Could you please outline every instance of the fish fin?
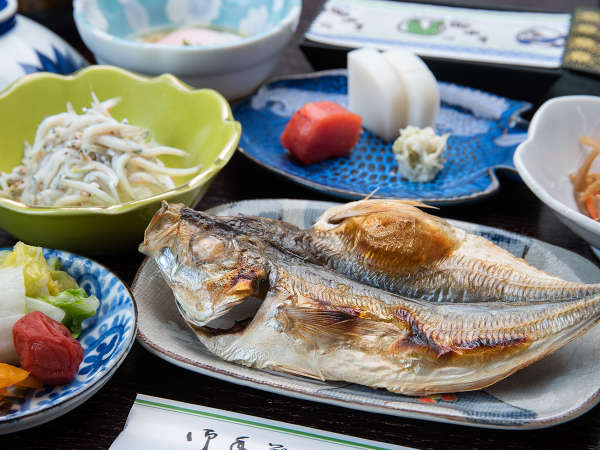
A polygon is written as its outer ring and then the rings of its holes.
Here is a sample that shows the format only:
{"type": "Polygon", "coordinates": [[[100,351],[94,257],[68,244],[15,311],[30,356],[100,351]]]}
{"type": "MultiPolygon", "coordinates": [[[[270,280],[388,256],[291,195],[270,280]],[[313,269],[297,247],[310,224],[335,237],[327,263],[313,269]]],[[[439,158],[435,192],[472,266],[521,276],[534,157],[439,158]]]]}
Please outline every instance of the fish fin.
{"type": "Polygon", "coordinates": [[[213,304],[222,304],[233,305],[249,297],[253,297],[264,298],[267,288],[268,271],[264,267],[252,264],[240,263],[235,269],[206,280],[204,284],[205,288],[209,293],[212,300],[213,304]]]}
{"type": "Polygon", "coordinates": [[[247,297],[252,295],[256,292],[255,285],[255,279],[237,279],[232,286],[227,289],[224,293],[229,296],[242,297],[247,297]]]}
{"type": "Polygon", "coordinates": [[[372,198],[377,192],[380,188],[380,186],[377,187],[362,199],[364,202],[364,200],[368,200],[372,198]]]}
{"type": "Polygon", "coordinates": [[[289,327],[304,335],[308,335],[338,337],[356,337],[387,335],[394,332],[401,333],[395,326],[388,323],[380,322],[362,318],[357,315],[344,311],[307,308],[288,306],[284,306],[280,308],[279,314],[285,324],[289,327]]]}
{"type": "Polygon", "coordinates": [[[425,204],[419,201],[409,200],[387,199],[373,199],[371,200],[362,200],[346,204],[339,207],[334,207],[329,209],[319,218],[317,222],[324,220],[331,224],[339,223],[345,219],[379,213],[411,210],[415,211],[416,208],[421,208],[438,209],[434,206],[425,204]]]}
{"type": "Polygon", "coordinates": [[[179,228],[179,222],[181,211],[184,206],[183,204],[169,204],[163,200],[159,209],[154,215],[151,220],[145,231],[144,240],[139,247],[139,251],[149,256],[153,256],[164,247],[169,245],[169,241],[176,236],[179,228]]]}
{"type": "Polygon", "coordinates": [[[280,372],[284,372],[296,376],[300,376],[309,378],[320,381],[327,381],[323,374],[310,372],[308,370],[304,370],[300,368],[292,368],[287,366],[281,365],[273,366],[273,370],[280,372]]]}

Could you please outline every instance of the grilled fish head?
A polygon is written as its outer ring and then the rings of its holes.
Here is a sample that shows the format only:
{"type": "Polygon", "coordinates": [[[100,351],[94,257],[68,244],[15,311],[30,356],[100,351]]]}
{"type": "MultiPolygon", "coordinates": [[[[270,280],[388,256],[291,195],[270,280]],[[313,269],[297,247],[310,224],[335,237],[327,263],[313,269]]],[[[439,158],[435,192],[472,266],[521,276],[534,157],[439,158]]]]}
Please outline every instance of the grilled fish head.
{"type": "Polygon", "coordinates": [[[459,246],[462,238],[459,232],[445,221],[435,216],[423,213],[418,207],[430,207],[419,202],[399,200],[363,200],[330,208],[322,214],[313,227],[314,231],[330,238],[334,235],[338,241],[336,245],[340,252],[349,252],[369,266],[385,272],[402,273],[410,273],[416,268],[430,265],[444,258],[459,246]]]}
{"type": "Polygon", "coordinates": [[[261,243],[253,238],[233,233],[230,228],[216,217],[193,211],[180,204],[169,205],[165,201],[155,215],[146,230],[144,240],[140,247],[141,252],[155,258],[167,282],[174,292],[178,308],[186,321],[197,326],[230,327],[237,316],[229,314],[250,297],[260,299],[264,298],[267,287],[270,268],[268,263],[261,253],[261,243]]]}

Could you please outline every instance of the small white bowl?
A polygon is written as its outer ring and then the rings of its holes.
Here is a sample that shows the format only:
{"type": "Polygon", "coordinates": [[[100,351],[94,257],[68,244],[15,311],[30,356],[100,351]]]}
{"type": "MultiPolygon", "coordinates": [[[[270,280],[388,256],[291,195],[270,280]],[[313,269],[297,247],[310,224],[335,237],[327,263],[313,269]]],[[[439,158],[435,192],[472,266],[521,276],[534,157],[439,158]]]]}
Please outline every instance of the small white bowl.
{"type": "Polygon", "coordinates": [[[565,96],[552,99],[544,103],[535,114],[530,125],[527,139],[517,147],[514,157],[514,163],[524,182],[540,200],[550,207],[562,222],[575,233],[597,249],[600,248],[600,223],[579,212],[573,193],[573,189],[569,175],[579,168],[589,151],[579,144],[579,137],[588,136],[600,140],[600,97],[592,96],[565,96]]]}
{"type": "Polygon", "coordinates": [[[171,73],[192,86],[213,88],[229,99],[239,98],[250,93],[267,78],[275,66],[278,58],[292,36],[297,26],[301,8],[301,0],[132,0],[74,0],[74,19],[82,39],[93,52],[99,63],[119,66],[140,73],[151,75],[171,73]],[[219,28],[245,35],[241,40],[228,43],[205,45],[175,46],[137,41],[134,37],[147,30],[180,27],[186,25],[198,25],[219,28]]]}

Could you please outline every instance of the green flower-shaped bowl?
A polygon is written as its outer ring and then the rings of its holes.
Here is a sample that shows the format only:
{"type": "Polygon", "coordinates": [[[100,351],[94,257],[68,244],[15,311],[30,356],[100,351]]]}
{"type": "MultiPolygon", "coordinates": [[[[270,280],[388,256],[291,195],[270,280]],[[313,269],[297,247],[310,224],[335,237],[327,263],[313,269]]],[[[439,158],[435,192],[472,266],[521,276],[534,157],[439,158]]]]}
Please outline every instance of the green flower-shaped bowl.
{"type": "Polygon", "coordinates": [[[10,171],[21,162],[25,142],[32,143],[39,123],[47,116],[65,111],[68,100],[77,111],[90,104],[92,91],[101,100],[119,96],[122,100],[111,112],[116,119],[128,118],[129,123],[150,129],[152,142],[182,149],[189,154],[185,158],[169,156],[160,158],[170,167],[188,167],[201,164],[198,174],[185,177],[175,177],[176,188],[145,199],[103,207],[52,208],[48,207],[33,207],[0,197],[0,226],[17,238],[31,244],[89,254],[117,253],[133,249],[143,239],[143,231],[162,200],[185,203],[193,206],[206,192],[215,176],[227,163],[236,149],[241,133],[241,125],[233,119],[229,104],[218,92],[208,89],[194,90],[171,75],[148,78],[118,68],[107,66],[91,66],[71,76],[63,76],[47,73],[39,73],[23,77],[0,94],[0,171],[10,171]]]}

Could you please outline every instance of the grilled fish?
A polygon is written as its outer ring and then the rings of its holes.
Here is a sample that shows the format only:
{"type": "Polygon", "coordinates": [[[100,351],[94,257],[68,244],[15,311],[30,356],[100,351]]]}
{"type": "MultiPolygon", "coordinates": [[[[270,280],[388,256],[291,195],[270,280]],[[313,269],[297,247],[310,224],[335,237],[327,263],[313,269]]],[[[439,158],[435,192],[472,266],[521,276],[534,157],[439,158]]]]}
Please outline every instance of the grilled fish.
{"type": "Polygon", "coordinates": [[[578,299],[600,294],[600,284],[585,284],[567,281],[539,270],[484,238],[454,227],[441,218],[425,213],[417,207],[428,207],[418,202],[395,200],[364,200],[330,208],[324,212],[311,229],[303,230],[284,222],[262,218],[239,216],[223,219],[228,225],[242,233],[257,236],[283,251],[297,256],[308,262],[332,269],[357,281],[401,295],[432,301],[449,302],[474,302],[497,301],[512,302],[561,301],[578,299]]]}
{"type": "Polygon", "coordinates": [[[405,297],[352,280],[339,273],[282,250],[254,233],[241,233],[228,218],[215,217],[177,205],[164,203],[147,228],[140,250],[155,259],[166,281],[173,291],[180,314],[209,351],[226,360],[251,367],[275,370],[322,380],[342,380],[409,395],[419,395],[480,389],[496,382],[556,350],[582,334],[598,322],[600,315],[600,295],[566,302],[511,303],[494,301],[471,303],[439,303],[405,297]]]}

